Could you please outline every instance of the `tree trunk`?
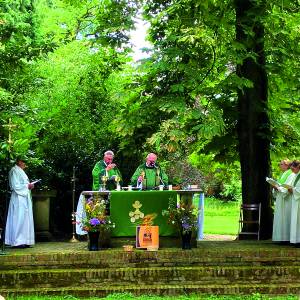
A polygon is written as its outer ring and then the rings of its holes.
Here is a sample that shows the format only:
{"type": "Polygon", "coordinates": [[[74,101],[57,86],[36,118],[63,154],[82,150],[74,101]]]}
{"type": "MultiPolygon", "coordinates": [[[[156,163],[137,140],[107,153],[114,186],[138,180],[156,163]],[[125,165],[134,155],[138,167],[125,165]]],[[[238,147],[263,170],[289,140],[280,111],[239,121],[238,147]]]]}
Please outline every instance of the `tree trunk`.
{"type": "MultiPolygon", "coordinates": [[[[239,113],[238,126],[238,133],[240,158],[242,178],[242,191],[243,203],[247,204],[260,203],[262,207],[261,228],[261,238],[264,239],[270,238],[272,233],[272,214],[269,185],[265,182],[265,177],[270,175],[270,126],[267,101],[268,95],[268,84],[265,66],[264,41],[264,28],[261,19],[265,12],[263,5],[254,0],[235,0],[236,10],[236,39],[246,50],[240,50],[245,57],[241,63],[237,67],[237,75],[241,78],[245,78],[251,81],[253,85],[252,87],[245,87],[238,90],[238,109],[239,113]]],[[[242,232],[251,230],[248,225],[242,228],[242,232]]],[[[253,218],[248,215],[244,217],[253,218]]]]}

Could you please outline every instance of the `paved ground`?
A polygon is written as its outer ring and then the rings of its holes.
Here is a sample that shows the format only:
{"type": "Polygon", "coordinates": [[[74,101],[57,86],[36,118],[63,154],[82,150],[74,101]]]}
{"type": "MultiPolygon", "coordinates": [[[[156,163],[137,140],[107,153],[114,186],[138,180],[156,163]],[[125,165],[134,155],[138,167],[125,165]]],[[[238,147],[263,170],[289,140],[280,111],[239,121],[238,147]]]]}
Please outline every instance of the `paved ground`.
{"type": "Polygon", "coordinates": [[[204,240],[207,241],[231,241],[236,240],[237,236],[231,235],[227,235],[211,234],[205,234],[204,236],[204,240]]]}
{"type": "MultiPolygon", "coordinates": [[[[206,234],[203,240],[198,242],[198,249],[224,249],[237,250],[242,249],[247,250],[251,249],[272,250],[272,249],[297,250],[295,247],[286,245],[280,245],[274,244],[271,240],[261,241],[242,241],[236,240],[236,236],[226,235],[211,235],[206,234]]],[[[5,255],[22,255],[35,254],[66,253],[87,252],[87,241],[82,239],[81,242],[71,243],[69,239],[63,239],[65,240],[50,242],[37,242],[33,247],[25,249],[13,249],[8,246],[5,250],[5,255]]],[[[135,241],[133,238],[129,239],[123,238],[113,238],[112,241],[113,245],[111,249],[113,251],[117,251],[123,250],[123,245],[129,245],[127,244],[135,245],[135,241]]],[[[160,242],[161,247],[160,250],[169,249],[174,249],[172,250],[180,249],[180,244],[178,241],[170,239],[162,238],[160,242]]],[[[0,250],[0,258],[1,256],[1,248],[0,250]]]]}

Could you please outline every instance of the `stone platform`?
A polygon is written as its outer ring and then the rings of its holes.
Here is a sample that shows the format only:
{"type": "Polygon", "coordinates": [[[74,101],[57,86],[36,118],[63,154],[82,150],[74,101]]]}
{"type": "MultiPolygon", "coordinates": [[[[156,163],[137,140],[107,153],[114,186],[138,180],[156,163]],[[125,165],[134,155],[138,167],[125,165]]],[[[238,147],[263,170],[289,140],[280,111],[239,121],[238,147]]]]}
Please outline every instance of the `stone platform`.
{"type": "MultiPolygon", "coordinates": [[[[105,296],[111,293],[130,292],[137,295],[146,294],[167,295],[192,294],[250,294],[254,293],[271,294],[296,295],[300,293],[300,250],[291,246],[276,245],[268,241],[204,241],[198,242],[198,247],[191,250],[182,250],[178,248],[165,247],[157,251],[134,250],[133,252],[125,252],[121,247],[93,252],[88,251],[86,242],[71,243],[67,242],[38,243],[35,247],[26,249],[7,249],[7,255],[0,255],[0,295],[7,296],[13,296],[30,294],[41,295],[105,296]]],[[[122,242],[113,240],[114,245],[122,242]]]]}

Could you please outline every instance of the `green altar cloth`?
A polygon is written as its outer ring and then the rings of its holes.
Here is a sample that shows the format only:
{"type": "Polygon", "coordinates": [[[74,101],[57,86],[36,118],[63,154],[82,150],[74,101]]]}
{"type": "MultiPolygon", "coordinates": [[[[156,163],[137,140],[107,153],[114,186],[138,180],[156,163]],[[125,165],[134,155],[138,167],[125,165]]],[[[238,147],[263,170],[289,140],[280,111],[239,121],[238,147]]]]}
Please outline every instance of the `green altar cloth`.
{"type": "Polygon", "coordinates": [[[176,236],[176,229],[168,224],[167,223],[167,217],[162,216],[162,211],[168,208],[169,199],[176,199],[177,195],[176,191],[119,191],[121,192],[111,191],[110,202],[110,213],[112,221],[115,223],[115,227],[112,231],[112,237],[131,236],[136,236],[136,226],[140,224],[143,216],[155,213],[157,215],[152,224],[159,226],[159,236],[176,236]]]}

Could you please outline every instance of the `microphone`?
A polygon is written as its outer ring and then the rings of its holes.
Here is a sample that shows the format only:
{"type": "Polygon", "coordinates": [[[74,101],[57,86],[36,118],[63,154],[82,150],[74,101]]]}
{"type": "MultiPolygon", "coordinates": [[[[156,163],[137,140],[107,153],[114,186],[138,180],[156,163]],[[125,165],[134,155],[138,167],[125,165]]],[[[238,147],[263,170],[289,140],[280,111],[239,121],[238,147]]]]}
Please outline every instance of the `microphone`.
{"type": "Polygon", "coordinates": [[[145,164],[149,167],[152,168],[157,168],[156,164],[154,163],[156,162],[150,162],[149,164],[145,164]]]}

